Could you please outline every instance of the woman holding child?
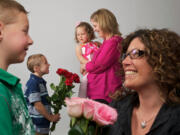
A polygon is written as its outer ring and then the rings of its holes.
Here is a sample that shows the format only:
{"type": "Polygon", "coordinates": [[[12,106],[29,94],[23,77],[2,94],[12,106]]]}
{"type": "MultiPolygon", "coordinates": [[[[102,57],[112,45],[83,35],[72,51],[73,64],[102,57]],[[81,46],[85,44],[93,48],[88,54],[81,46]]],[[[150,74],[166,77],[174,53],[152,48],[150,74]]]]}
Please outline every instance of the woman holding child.
{"type": "Polygon", "coordinates": [[[87,95],[90,99],[93,99],[98,101],[104,103],[108,104],[111,100],[109,96],[111,94],[118,88],[121,86],[121,77],[116,74],[116,72],[119,68],[120,66],[118,62],[118,59],[120,55],[118,48],[117,48],[121,41],[122,40],[117,21],[113,13],[106,9],[99,9],[91,15],[91,22],[93,26],[95,32],[97,32],[99,36],[100,37],[104,40],[97,52],[95,52],[93,57],[91,61],[81,65],[81,72],[85,71],[85,70],[89,73],[87,77],[88,78],[87,95]]]}

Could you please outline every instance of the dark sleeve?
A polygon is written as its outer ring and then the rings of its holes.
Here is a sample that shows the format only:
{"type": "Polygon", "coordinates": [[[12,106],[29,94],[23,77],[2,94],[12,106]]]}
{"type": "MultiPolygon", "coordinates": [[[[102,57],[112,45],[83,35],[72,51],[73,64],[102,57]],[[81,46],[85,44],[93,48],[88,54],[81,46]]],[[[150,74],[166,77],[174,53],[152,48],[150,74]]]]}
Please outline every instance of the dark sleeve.
{"type": "Polygon", "coordinates": [[[172,133],[169,135],[180,135],[180,120],[172,129],[172,133]]]}
{"type": "Polygon", "coordinates": [[[128,120],[127,118],[132,116],[129,116],[131,100],[131,96],[127,95],[129,96],[126,96],[116,101],[112,101],[110,104],[110,106],[116,109],[118,114],[118,117],[116,122],[112,125],[108,125],[105,130],[106,135],[123,135],[125,131],[126,132],[130,132],[125,129],[129,128],[128,130],[130,130],[130,128],[128,124],[128,120]],[[127,128],[124,128],[125,127],[127,128]]]}
{"type": "Polygon", "coordinates": [[[171,127],[172,127],[170,131],[169,135],[180,135],[180,107],[177,107],[177,108],[174,114],[172,114],[173,116],[172,115],[173,119],[172,121],[173,123],[171,127]]]}
{"type": "MultiPolygon", "coordinates": [[[[103,135],[118,135],[116,130],[115,129],[114,131],[115,127],[114,125],[108,125],[104,127],[103,128],[103,135]]],[[[113,100],[109,105],[117,110],[120,109],[116,107],[119,107],[117,105],[119,101],[117,101],[113,100]]]]}

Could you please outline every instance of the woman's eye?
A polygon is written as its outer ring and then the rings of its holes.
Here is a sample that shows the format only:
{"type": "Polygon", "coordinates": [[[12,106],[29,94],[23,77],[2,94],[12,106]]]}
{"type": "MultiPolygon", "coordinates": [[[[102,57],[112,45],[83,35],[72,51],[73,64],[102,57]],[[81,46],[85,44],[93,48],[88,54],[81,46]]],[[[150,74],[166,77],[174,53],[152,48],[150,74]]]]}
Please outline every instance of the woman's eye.
{"type": "Polygon", "coordinates": [[[136,49],[131,52],[133,54],[137,54],[137,50],[136,49]]]}

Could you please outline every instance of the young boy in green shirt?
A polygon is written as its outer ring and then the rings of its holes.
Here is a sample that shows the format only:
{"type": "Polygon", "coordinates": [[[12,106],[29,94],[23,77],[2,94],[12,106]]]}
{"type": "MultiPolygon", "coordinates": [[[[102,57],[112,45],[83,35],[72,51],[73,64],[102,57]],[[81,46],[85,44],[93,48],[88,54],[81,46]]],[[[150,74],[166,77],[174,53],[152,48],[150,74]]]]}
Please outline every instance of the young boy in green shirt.
{"type": "Polygon", "coordinates": [[[7,72],[7,70],[10,64],[20,63],[24,61],[24,58],[29,47],[33,42],[28,33],[29,24],[27,16],[27,12],[22,5],[17,2],[13,0],[0,0],[0,106],[1,104],[0,111],[0,135],[34,135],[34,130],[31,118],[30,118],[24,97],[21,88],[20,79],[7,72]]]}

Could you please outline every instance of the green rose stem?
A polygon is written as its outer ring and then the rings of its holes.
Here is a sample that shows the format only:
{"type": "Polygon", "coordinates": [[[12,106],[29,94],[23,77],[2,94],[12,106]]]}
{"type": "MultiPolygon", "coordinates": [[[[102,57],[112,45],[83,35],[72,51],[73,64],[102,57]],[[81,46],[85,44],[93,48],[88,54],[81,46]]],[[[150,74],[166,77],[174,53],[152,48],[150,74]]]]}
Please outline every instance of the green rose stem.
{"type": "Polygon", "coordinates": [[[97,123],[96,126],[95,135],[99,135],[98,134],[99,127],[97,123]]]}
{"type": "MultiPolygon", "coordinates": [[[[65,83],[66,78],[64,76],[60,76],[60,82],[58,86],[55,86],[52,82],[50,85],[51,89],[55,91],[54,92],[52,96],[50,97],[48,97],[48,101],[50,101],[51,105],[51,106],[54,110],[54,114],[60,113],[59,112],[62,108],[62,106],[66,106],[64,101],[66,97],[71,97],[73,93],[72,88],[76,87],[74,85],[70,86],[67,86],[65,83]]],[[[53,122],[51,127],[50,130],[53,131],[54,131],[56,126],[56,122],[53,122]]]]}
{"type": "MultiPolygon", "coordinates": [[[[54,131],[56,126],[56,122],[53,122],[51,127],[50,130],[53,131],[54,131]]],[[[58,108],[54,111],[54,115],[55,114],[59,113],[59,111],[61,108],[61,106],[58,110],[58,108]]]]}
{"type": "Polygon", "coordinates": [[[68,135],[78,135],[76,134],[81,135],[100,135],[102,131],[100,130],[102,130],[100,126],[97,123],[95,127],[94,122],[92,124],[92,120],[89,120],[83,117],[75,118],[77,117],[71,117],[70,126],[71,129],[70,130],[68,133],[68,135]]]}
{"type": "MultiPolygon", "coordinates": [[[[71,117],[70,127],[74,129],[79,130],[79,131],[81,134],[82,135],[88,135],[88,128],[89,120],[88,120],[83,117],[78,118],[74,117],[71,117]]],[[[74,134],[76,133],[73,132],[69,133],[69,135],[76,135],[74,134]]]]}

